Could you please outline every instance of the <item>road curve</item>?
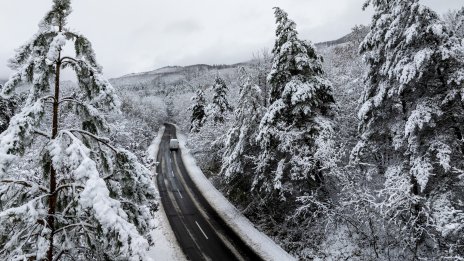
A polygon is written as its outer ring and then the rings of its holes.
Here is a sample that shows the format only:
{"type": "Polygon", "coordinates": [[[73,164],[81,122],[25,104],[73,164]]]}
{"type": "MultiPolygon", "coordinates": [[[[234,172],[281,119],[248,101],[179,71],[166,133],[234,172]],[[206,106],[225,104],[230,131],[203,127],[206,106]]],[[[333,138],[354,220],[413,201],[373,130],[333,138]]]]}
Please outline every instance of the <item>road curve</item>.
{"type": "Polygon", "coordinates": [[[169,140],[176,137],[176,130],[174,125],[169,124],[165,124],[165,131],[161,141],[157,160],[160,164],[157,167],[157,182],[163,206],[173,231],[181,247],[189,260],[216,260],[220,261],[235,260],[262,260],[250,247],[243,242],[240,238],[218,215],[201,194],[191,179],[182,161],[180,151],[170,151],[169,146],[169,140]]]}

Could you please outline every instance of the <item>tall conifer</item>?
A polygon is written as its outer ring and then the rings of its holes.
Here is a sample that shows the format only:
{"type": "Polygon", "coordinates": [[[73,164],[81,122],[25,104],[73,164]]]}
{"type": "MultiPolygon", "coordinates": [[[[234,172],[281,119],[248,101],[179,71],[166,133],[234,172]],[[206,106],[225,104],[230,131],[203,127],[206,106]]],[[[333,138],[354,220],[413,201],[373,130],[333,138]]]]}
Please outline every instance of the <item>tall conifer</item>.
{"type": "Polygon", "coordinates": [[[147,260],[146,250],[149,245],[146,235],[153,226],[152,213],[155,208],[155,190],[151,182],[149,171],[130,152],[112,145],[110,140],[102,136],[111,130],[104,117],[105,112],[118,111],[119,101],[112,86],[102,75],[102,68],[97,64],[95,54],[88,39],[67,27],[67,19],[71,11],[71,0],[53,0],[53,7],[39,24],[39,30],[30,41],[18,49],[14,58],[10,60],[10,67],[17,71],[2,88],[2,96],[11,96],[20,82],[31,83],[27,101],[21,111],[11,119],[8,129],[0,135],[0,260],[47,260],[52,261],[60,259],[75,260],[147,260]],[[60,84],[61,69],[70,68],[77,74],[78,90],[64,90],[60,84]],[[73,57],[63,55],[63,48],[67,42],[73,43],[75,53],[73,57]]]}
{"type": "Polygon", "coordinates": [[[190,132],[199,132],[204,123],[206,119],[206,114],[205,110],[206,104],[204,93],[200,88],[198,91],[197,89],[195,96],[191,98],[194,103],[191,109],[192,113],[191,120],[190,132]]]}
{"type": "Polygon", "coordinates": [[[435,227],[445,236],[463,229],[463,226],[453,226],[464,221],[461,204],[462,194],[456,186],[463,174],[464,162],[464,145],[463,141],[464,129],[464,65],[464,44],[451,33],[435,12],[420,4],[418,0],[397,0],[389,1],[373,0],[366,2],[366,6],[371,5],[375,11],[370,32],[360,47],[368,68],[362,105],[358,115],[362,122],[360,126],[361,139],[352,152],[353,161],[368,168],[371,175],[382,180],[384,187],[380,193],[382,204],[377,204],[388,220],[392,220],[395,226],[399,224],[398,236],[417,259],[420,252],[422,243],[432,244],[432,240],[424,240],[432,235],[435,227]]]}
{"type": "Polygon", "coordinates": [[[259,134],[257,139],[261,147],[254,187],[270,196],[278,196],[284,200],[288,197],[295,197],[317,185],[320,180],[322,163],[318,157],[318,150],[324,145],[318,138],[321,132],[332,129],[331,117],[334,101],[331,84],[325,77],[322,67],[322,57],[318,55],[313,45],[309,42],[299,39],[295,24],[281,8],[275,8],[275,14],[277,25],[275,45],[272,52],[274,57],[271,71],[268,77],[270,87],[270,105],[259,126],[259,134]]]}
{"type": "Polygon", "coordinates": [[[232,109],[228,101],[227,96],[228,92],[228,88],[225,82],[222,78],[218,76],[215,80],[215,82],[212,88],[213,90],[213,99],[212,103],[209,108],[209,113],[212,118],[214,123],[223,123],[225,119],[226,113],[230,112],[232,109]]]}

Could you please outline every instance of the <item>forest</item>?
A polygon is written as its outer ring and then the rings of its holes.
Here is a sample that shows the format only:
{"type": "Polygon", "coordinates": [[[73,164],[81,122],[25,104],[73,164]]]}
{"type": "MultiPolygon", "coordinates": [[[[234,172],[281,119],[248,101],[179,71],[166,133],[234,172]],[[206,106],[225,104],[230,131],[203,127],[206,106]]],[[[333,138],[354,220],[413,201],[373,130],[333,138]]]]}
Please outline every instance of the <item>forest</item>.
{"type": "Polygon", "coordinates": [[[0,260],[163,260],[147,251],[155,242],[150,233],[155,227],[154,214],[160,210],[158,191],[152,179],[153,161],[145,152],[164,123],[174,123],[187,139],[187,145],[201,170],[219,191],[260,230],[298,260],[464,260],[464,8],[441,15],[416,0],[368,0],[362,8],[374,8],[370,25],[356,25],[349,34],[335,41],[316,43],[300,38],[297,25],[283,9],[274,7],[275,25],[275,40],[273,48],[257,50],[249,61],[230,65],[213,65],[169,66],[148,72],[131,74],[107,80],[97,60],[90,39],[67,25],[71,14],[71,0],[53,0],[53,6],[40,23],[38,32],[16,52],[8,65],[15,73],[1,85],[0,110],[0,260]],[[73,71],[77,81],[62,81],[61,70],[73,71]],[[71,54],[63,50],[67,43],[73,45],[71,54]]]}

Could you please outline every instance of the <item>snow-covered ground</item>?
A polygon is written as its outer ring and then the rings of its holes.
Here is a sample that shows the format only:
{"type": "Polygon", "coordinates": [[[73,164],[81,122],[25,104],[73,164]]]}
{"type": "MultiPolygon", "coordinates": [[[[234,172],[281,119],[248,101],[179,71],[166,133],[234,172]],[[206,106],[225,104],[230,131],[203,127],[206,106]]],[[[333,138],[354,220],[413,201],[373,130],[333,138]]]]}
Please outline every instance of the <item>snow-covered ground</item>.
{"type": "Polygon", "coordinates": [[[154,260],[166,261],[171,260],[177,260],[182,261],[187,260],[183,252],[178,244],[173,232],[170,227],[162,205],[160,204],[159,211],[155,212],[154,218],[157,223],[156,228],[151,232],[151,236],[154,242],[154,246],[149,248],[149,256],[154,260]]]}
{"type": "Polygon", "coordinates": [[[297,260],[290,255],[265,234],[257,230],[253,224],[220,193],[206,177],[196,163],[186,146],[186,137],[176,127],[181,151],[182,159],[187,170],[193,181],[198,188],[209,203],[228,224],[242,239],[242,240],[258,253],[263,260],[274,260],[276,261],[297,260]]]}
{"type": "MultiPolygon", "coordinates": [[[[159,204],[159,211],[156,212],[154,218],[156,223],[156,228],[151,233],[152,238],[154,241],[154,246],[149,249],[149,256],[154,260],[163,260],[161,261],[176,260],[183,261],[187,259],[180,247],[170,226],[162,204],[159,204]]],[[[157,135],[150,146],[147,151],[148,156],[152,158],[153,162],[156,162],[157,155],[159,150],[159,146],[164,132],[164,126],[160,128],[160,129],[157,135]]],[[[153,181],[156,185],[156,169],[154,165],[153,171],[154,175],[153,177],[153,181]]],[[[159,193],[158,196],[159,199],[159,193]]]]}

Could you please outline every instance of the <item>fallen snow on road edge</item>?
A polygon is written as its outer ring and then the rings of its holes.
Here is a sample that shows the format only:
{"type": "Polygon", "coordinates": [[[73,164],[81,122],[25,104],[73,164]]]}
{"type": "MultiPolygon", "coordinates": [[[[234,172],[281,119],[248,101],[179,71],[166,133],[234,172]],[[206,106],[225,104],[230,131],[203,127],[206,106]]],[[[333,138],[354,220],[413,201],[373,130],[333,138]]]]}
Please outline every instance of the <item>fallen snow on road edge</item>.
{"type": "MultiPolygon", "coordinates": [[[[156,136],[153,140],[151,144],[148,148],[146,153],[148,157],[149,157],[155,162],[156,162],[159,149],[163,134],[164,134],[165,128],[163,125],[159,130],[156,136]]],[[[157,171],[155,170],[154,170],[155,172],[157,171]]]]}
{"type": "Polygon", "coordinates": [[[273,260],[277,261],[292,260],[297,260],[293,257],[284,250],[265,234],[256,229],[252,222],[247,219],[235,206],[226,199],[220,191],[218,191],[197,165],[195,160],[186,147],[186,139],[184,135],[179,132],[179,129],[176,125],[176,131],[179,142],[183,162],[190,176],[197,187],[209,203],[221,217],[240,237],[243,241],[256,251],[259,256],[264,260],[273,260]]]}
{"type": "MultiPolygon", "coordinates": [[[[176,239],[174,233],[171,228],[158,194],[159,210],[155,214],[154,218],[156,223],[156,227],[151,233],[152,238],[154,242],[154,246],[148,250],[149,256],[155,260],[177,260],[182,261],[187,260],[176,239]]],[[[154,162],[156,162],[160,144],[163,136],[165,127],[163,125],[160,129],[157,135],[147,150],[147,155],[152,158],[154,162]]],[[[154,174],[153,181],[157,187],[156,176],[156,167],[152,170],[154,174]]]]}

